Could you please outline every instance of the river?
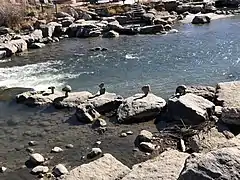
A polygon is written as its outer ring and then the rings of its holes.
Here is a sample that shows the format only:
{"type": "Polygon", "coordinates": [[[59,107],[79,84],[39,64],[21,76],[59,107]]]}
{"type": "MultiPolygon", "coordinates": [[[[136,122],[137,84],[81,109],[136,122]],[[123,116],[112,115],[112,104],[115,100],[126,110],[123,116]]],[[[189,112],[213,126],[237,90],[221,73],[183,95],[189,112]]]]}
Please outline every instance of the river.
{"type": "MultiPolygon", "coordinates": [[[[191,84],[214,85],[221,81],[239,80],[240,76],[240,55],[239,16],[212,21],[209,25],[197,26],[189,24],[180,24],[174,27],[180,31],[175,34],[143,36],[123,36],[113,39],[94,38],[90,39],[66,39],[58,43],[48,45],[44,48],[27,52],[18,56],[14,56],[10,59],[0,60],[0,86],[17,87],[29,87],[37,89],[45,89],[52,84],[60,90],[63,85],[68,84],[72,86],[73,91],[88,90],[92,92],[97,92],[99,82],[105,82],[107,91],[117,93],[126,97],[140,91],[141,85],[150,84],[153,93],[166,98],[171,95],[179,84],[193,85],[191,84]],[[109,51],[97,52],[88,51],[89,49],[97,46],[105,47],[109,51]]],[[[133,143],[135,136],[129,137],[127,140],[119,140],[118,135],[122,130],[132,129],[135,135],[143,128],[156,131],[153,123],[134,126],[116,126],[110,123],[110,131],[105,135],[100,137],[88,126],[75,126],[71,118],[71,112],[47,111],[38,108],[33,109],[10,103],[0,103],[0,163],[13,170],[21,166],[28,157],[23,145],[30,140],[38,140],[42,145],[36,148],[38,152],[46,153],[50,151],[52,147],[57,145],[62,147],[68,143],[73,143],[78,149],[60,156],[57,160],[67,162],[72,161],[74,166],[79,163],[82,156],[89,150],[89,146],[98,140],[102,140],[106,152],[111,152],[123,162],[130,165],[137,162],[136,156],[132,154],[133,143]]],[[[19,179],[17,174],[14,179],[19,179]]]]}

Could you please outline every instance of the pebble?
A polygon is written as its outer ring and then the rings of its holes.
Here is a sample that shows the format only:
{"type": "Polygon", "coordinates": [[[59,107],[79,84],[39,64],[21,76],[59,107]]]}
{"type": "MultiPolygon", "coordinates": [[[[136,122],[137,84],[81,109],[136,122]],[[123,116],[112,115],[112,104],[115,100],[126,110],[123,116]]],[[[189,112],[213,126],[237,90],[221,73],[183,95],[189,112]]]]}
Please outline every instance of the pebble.
{"type": "Polygon", "coordinates": [[[51,152],[56,153],[64,152],[63,151],[63,149],[59,147],[54,147],[51,151],[51,152]]]}
{"type": "Polygon", "coordinates": [[[62,164],[59,164],[55,166],[53,170],[53,174],[58,177],[62,175],[67,174],[69,173],[66,167],[62,164]]]}
{"type": "Polygon", "coordinates": [[[101,144],[101,141],[97,141],[96,144],[99,145],[101,144]]]}
{"type": "Polygon", "coordinates": [[[127,137],[127,133],[122,133],[121,132],[120,137],[127,137]]]}
{"type": "Polygon", "coordinates": [[[133,132],[131,131],[127,131],[126,134],[129,135],[133,135],[133,132]]]}
{"type": "Polygon", "coordinates": [[[139,143],[144,142],[151,142],[152,138],[153,138],[153,134],[150,132],[146,130],[142,130],[138,136],[137,137],[139,141],[139,143]]]}
{"type": "Polygon", "coordinates": [[[99,148],[92,148],[91,152],[88,153],[87,156],[88,159],[91,159],[101,155],[102,154],[102,150],[99,148]]]}
{"type": "Polygon", "coordinates": [[[37,153],[33,153],[35,154],[31,154],[29,159],[31,163],[32,162],[34,164],[40,164],[44,162],[44,158],[41,154],[37,153]]]}
{"type": "Polygon", "coordinates": [[[33,153],[34,151],[34,149],[32,148],[27,148],[26,151],[30,153],[33,153]]]}
{"type": "Polygon", "coordinates": [[[2,166],[0,169],[0,172],[3,173],[7,170],[7,168],[2,166]]]}
{"type": "Polygon", "coordinates": [[[46,173],[50,170],[49,169],[47,166],[37,166],[32,169],[31,173],[36,174],[42,173],[46,173]]]}
{"type": "Polygon", "coordinates": [[[134,148],[133,150],[134,152],[138,152],[140,150],[138,148],[134,148]]]}
{"type": "Polygon", "coordinates": [[[140,145],[141,150],[145,152],[153,152],[155,149],[155,145],[149,142],[141,142],[140,145]]]}
{"type": "Polygon", "coordinates": [[[70,149],[74,147],[72,144],[68,144],[67,143],[66,148],[70,149]]]}
{"type": "Polygon", "coordinates": [[[96,120],[95,121],[93,124],[94,127],[105,127],[107,124],[105,120],[101,118],[99,118],[96,120]]]}
{"type": "Polygon", "coordinates": [[[28,145],[30,146],[34,146],[38,145],[38,142],[36,141],[29,141],[28,145]]]}

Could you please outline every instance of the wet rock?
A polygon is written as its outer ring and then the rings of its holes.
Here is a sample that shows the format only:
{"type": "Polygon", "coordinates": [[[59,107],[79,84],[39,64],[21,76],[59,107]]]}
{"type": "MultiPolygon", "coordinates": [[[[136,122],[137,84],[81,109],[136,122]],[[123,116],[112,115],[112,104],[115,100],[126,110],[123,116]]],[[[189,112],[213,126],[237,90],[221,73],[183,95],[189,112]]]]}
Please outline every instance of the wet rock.
{"type": "Polygon", "coordinates": [[[214,87],[208,86],[187,86],[186,93],[191,93],[202,97],[209,100],[209,101],[213,102],[215,99],[215,91],[216,91],[214,87]]]}
{"type": "Polygon", "coordinates": [[[156,117],[163,109],[166,105],[166,104],[165,100],[151,93],[150,92],[147,96],[143,94],[136,94],[133,96],[129,97],[122,102],[122,103],[119,107],[117,112],[118,120],[119,123],[124,123],[139,122],[152,119],[156,117]]]}
{"type": "Polygon", "coordinates": [[[150,153],[154,151],[156,149],[156,145],[153,144],[149,142],[141,142],[139,146],[142,151],[146,152],[150,152],[150,153]]]}
{"type": "Polygon", "coordinates": [[[164,26],[164,30],[166,31],[170,31],[172,29],[171,25],[168,24],[164,26]]]}
{"type": "Polygon", "coordinates": [[[57,177],[64,175],[69,173],[69,172],[66,167],[62,164],[59,164],[55,166],[53,170],[53,174],[57,177]]]}
{"type": "Polygon", "coordinates": [[[164,30],[164,26],[161,24],[156,24],[158,25],[153,25],[141,27],[139,29],[139,33],[142,34],[154,34],[159,33],[164,30]]]}
{"type": "Polygon", "coordinates": [[[192,24],[203,24],[210,23],[211,20],[210,17],[209,17],[205,15],[203,16],[204,15],[200,16],[195,16],[193,20],[192,19],[192,24]]]}
{"type": "Polygon", "coordinates": [[[95,120],[93,124],[93,127],[103,127],[107,126],[107,124],[105,120],[101,118],[99,118],[95,120]]]}
{"type": "Polygon", "coordinates": [[[181,172],[184,166],[184,163],[186,159],[189,155],[186,153],[180,152],[176,150],[170,150],[164,152],[155,158],[139,164],[137,164],[132,167],[132,171],[124,177],[123,176],[122,180],[148,180],[152,179],[153,180],[157,179],[168,180],[176,180],[181,172]]]}
{"type": "Polygon", "coordinates": [[[141,142],[151,142],[151,141],[153,138],[153,134],[149,131],[146,130],[142,130],[138,136],[137,135],[136,142],[137,140],[139,145],[141,142]]]}
{"type": "Polygon", "coordinates": [[[102,150],[99,148],[92,148],[91,152],[88,153],[87,156],[88,159],[92,159],[102,155],[102,150]]]}
{"type": "Polygon", "coordinates": [[[45,44],[43,43],[34,43],[30,45],[29,48],[32,49],[37,49],[45,47],[45,44]]]}
{"type": "MultiPolygon", "coordinates": [[[[80,122],[87,123],[92,123],[96,120],[101,116],[94,108],[91,104],[84,104],[77,106],[77,109],[75,114],[77,118],[80,122]]],[[[96,123],[100,123],[100,122],[104,124],[104,122],[100,120],[100,121],[96,122],[96,123]]],[[[99,125],[101,124],[97,124],[95,125],[99,125]]]]}
{"type": "Polygon", "coordinates": [[[127,133],[122,133],[121,132],[120,137],[127,137],[127,133]]]}
{"type": "Polygon", "coordinates": [[[33,153],[35,154],[30,154],[30,156],[29,160],[32,164],[36,164],[36,165],[40,164],[44,162],[44,158],[41,154],[37,153],[33,153]]]}
{"type": "Polygon", "coordinates": [[[46,166],[38,166],[34,167],[31,171],[31,173],[36,174],[44,173],[42,174],[44,174],[48,172],[49,170],[50,169],[46,166]]]}
{"type": "Polygon", "coordinates": [[[169,99],[168,104],[168,112],[170,116],[171,117],[176,120],[183,120],[185,123],[190,124],[198,124],[202,122],[210,119],[211,115],[213,115],[215,106],[213,103],[208,100],[204,98],[191,93],[186,94],[179,97],[173,97],[169,99]]]}
{"type": "Polygon", "coordinates": [[[112,30],[109,31],[104,33],[102,37],[105,38],[114,38],[119,37],[119,33],[116,32],[112,30]]]}
{"type": "MultiPolygon", "coordinates": [[[[116,93],[111,93],[105,92],[105,94],[99,95],[98,94],[94,96],[89,99],[88,98],[88,102],[92,104],[97,111],[102,114],[107,113],[112,111],[116,111],[122,102],[123,101],[123,97],[115,94],[116,93]]],[[[101,50],[103,49],[102,47],[101,50]]]]}
{"type": "Polygon", "coordinates": [[[55,98],[53,102],[53,105],[57,108],[63,108],[76,107],[80,104],[84,102],[90,97],[93,95],[89,92],[85,91],[80,91],[82,92],[75,92],[69,93],[69,96],[67,97],[63,96],[55,98]]]}
{"type": "Polygon", "coordinates": [[[6,167],[2,166],[0,169],[0,173],[4,173],[7,169],[6,167]]]}
{"type": "Polygon", "coordinates": [[[51,151],[51,152],[56,153],[64,152],[63,151],[63,149],[59,147],[54,147],[51,151]]]}
{"type": "Polygon", "coordinates": [[[222,106],[223,106],[222,111],[222,118],[221,118],[224,123],[231,124],[240,125],[240,90],[239,92],[240,85],[240,81],[235,81],[231,82],[228,82],[220,83],[217,85],[216,100],[216,104],[222,106]]]}
{"type": "Polygon", "coordinates": [[[199,179],[203,180],[218,179],[224,179],[228,180],[233,179],[239,179],[240,175],[240,167],[239,165],[240,151],[239,147],[232,147],[228,148],[224,148],[213,151],[207,153],[199,154],[194,153],[186,160],[185,165],[185,166],[178,179],[179,180],[188,180],[199,179]]]}
{"type": "Polygon", "coordinates": [[[29,141],[28,144],[30,146],[34,146],[38,145],[38,142],[36,141],[29,141]]]}
{"type": "Polygon", "coordinates": [[[63,180],[69,180],[78,179],[87,180],[98,179],[111,180],[120,179],[130,172],[130,169],[112,156],[111,154],[105,154],[100,158],[87,164],[84,164],[70,171],[69,175],[65,176],[63,180]]]}
{"type": "Polygon", "coordinates": [[[6,51],[4,50],[0,50],[0,59],[3,58],[7,57],[6,56],[6,51]]]}
{"type": "Polygon", "coordinates": [[[176,33],[180,32],[176,29],[171,29],[171,31],[170,29],[168,33],[176,33]]]}
{"type": "Polygon", "coordinates": [[[67,143],[66,148],[70,149],[74,147],[74,145],[70,144],[68,144],[67,143]]]}

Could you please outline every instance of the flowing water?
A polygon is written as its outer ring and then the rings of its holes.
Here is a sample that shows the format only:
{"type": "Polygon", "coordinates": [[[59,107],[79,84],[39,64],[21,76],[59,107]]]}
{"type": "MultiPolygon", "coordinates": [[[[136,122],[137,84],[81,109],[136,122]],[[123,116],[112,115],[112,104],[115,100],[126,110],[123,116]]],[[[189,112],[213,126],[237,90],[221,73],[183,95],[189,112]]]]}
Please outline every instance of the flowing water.
{"type": "MultiPolygon", "coordinates": [[[[34,50],[5,60],[0,60],[0,86],[15,87],[28,87],[38,89],[46,89],[48,86],[53,85],[60,89],[65,84],[71,85],[74,91],[87,90],[93,92],[97,91],[99,82],[105,82],[107,90],[111,92],[115,92],[126,97],[140,91],[140,87],[145,84],[150,84],[154,93],[166,98],[173,93],[177,85],[182,84],[191,85],[191,84],[214,85],[221,81],[239,80],[240,76],[240,39],[239,32],[240,24],[239,17],[225,19],[212,21],[209,25],[198,26],[194,26],[190,24],[181,24],[176,27],[180,33],[163,35],[143,36],[121,36],[115,39],[104,39],[100,38],[84,39],[66,39],[58,43],[50,45],[38,50],[34,50]],[[109,51],[95,52],[89,51],[89,49],[97,46],[105,47],[109,51]]],[[[0,146],[0,166],[2,164],[14,168],[19,167],[22,162],[27,156],[25,151],[15,152],[14,147],[27,143],[27,141],[36,139],[43,142],[42,152],[50,146],[58,144],[63,145],[67,143],[75,142],[83,152],[88,151],[82,147],[97,140],[96,135],[85,126],[73,126],[69,120],[70,115],[66,112],[51,112],[46,113],[40,109],[30,109],[16,104],[0,103],[0,146]]],[[[133,143],[134,137],[124,141],[120,141],[116,138],[121,129],[117,129],[108,134],[106,142],[111,150],[119,154],[123,153],[126,157],[132,160],[134,157],[127,157],[131,152],[120,149],[133,143]],[[116,135],[115,139],[111,139],[112,133],[116,135]]],[[[79,158],[79,152],[73,151],[71,155],[67,155],[73,162],[79,158]]],[[[144,125],[140,125],[135,129],[136,134],[144,125]]],[[[151,125],[145,125],[147,127],[154,129],[151,125]]]]}

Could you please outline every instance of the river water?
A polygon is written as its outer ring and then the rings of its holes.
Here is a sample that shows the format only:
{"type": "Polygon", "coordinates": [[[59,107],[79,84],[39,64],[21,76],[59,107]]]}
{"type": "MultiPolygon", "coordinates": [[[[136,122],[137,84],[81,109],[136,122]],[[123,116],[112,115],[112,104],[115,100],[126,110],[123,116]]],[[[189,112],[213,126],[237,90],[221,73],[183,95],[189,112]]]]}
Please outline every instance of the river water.
{"type": "MultiPolygon", "coordinates": [[[[121,36],[115,39],[94,38],[90,39],[66,39],[38,50],[33,50],[10,59],[0,60],[0,86],[17,87],[28,87],[38,89],[45,89],[52,84],[60,89],[65,84],[71,85],[74,91],[87,90],[95,93],[100,82],[105,82],[107,91],[117,93],[126,97],[140,91],[140,87],[145,84],[150,84],[154,93],[166,98],[173,93],[177,85],[182,84],[190,85],[194,84],[213,85],[221,81],[239,80],[240,76],[240,40],[239,31],[240,25],[239,16],[212,21],[209,25],[195,26],[188,24],[181,24],[174,27],[180,31],[175,34],[144,36],[121,36]],[[99,46],[108,48],[108,51],[100,52],[93,52],[88,49],[99,46]]],[[[103,151],[112,153],[122,161],[131,166],[139,160],[132,152],[134,136],[128,137],[122,141],[117,135],[123,130],[133,130],[135,136],[141,129],[157,130],[153,123],[134,126],[116,126],[108,121],[110,130],[103,136],[99,136],[88,126],[79,126],[72,120],[72,112],[58,111],[53,110],[49,111],[39,108],[33,109],[11,103],[0,103],[0,166],[4,165],[14,170],[22,166],[28,156],[24,146],[31,140],[37,140],[41,144],[36,150],[46,155],[56,145],[63,147],[69,143],[73,143],[77,148],[68,153],[59,155],[54,162],[72,162],[72,166],[82,163],[81,158],[98,139],[103,140],[103,151]]],[[[15,178],[10,178],[11,180],[19,179],[17,174],[15,178]]]]}
{"type": "Polygon", "coordinates": [[[233,18],[221,19],[213,21],[208,25],[200,26],[195,26],[188,24],[176,26],[180,33],[163,35],[143,36],[121,36],[115,39],[91,38],[93,39],[66,39],[57,44],[53,44],[42,49],[29,52],[7,60],[0,61],[0,86],[10,86],[33,87],[37,89],[44,89],[50,85],[54,85],[60,89],[64,84],[68,84],[72,86],[74,91],[85,90],[96,91],[99,83],[103,81],[107,85],[107,90],[127,96],[139,91],[140,87],[145,84],[151,84],[153,92],[164,97],[172,93],[178,84],[193,84],[214,85],[220,81],[224,81],[235,80],[239,78],[240,59],[239,28],[240,27],[239,18],[233,18]],[[109,51],[99,52],[92,52],[87,50],[96,46],[106,47],[109,51]]]}

